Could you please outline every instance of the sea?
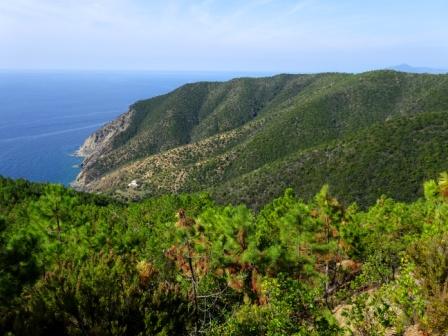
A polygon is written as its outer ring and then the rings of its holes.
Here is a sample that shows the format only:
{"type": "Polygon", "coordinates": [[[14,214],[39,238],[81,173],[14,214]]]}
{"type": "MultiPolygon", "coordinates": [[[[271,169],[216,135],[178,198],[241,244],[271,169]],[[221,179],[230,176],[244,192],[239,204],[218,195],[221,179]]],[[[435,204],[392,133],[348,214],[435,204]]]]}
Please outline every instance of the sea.
{"type": "Polygon", "coordinates": [[[184,84],[199,81],[222,81],[237,77],[247,76],[258,77],[266,74],[234,72],[162,72],[140,71],[4,71],[0,72],[0,176],[14,178],[23,178],[33,181],[58,183],[69,185],[79,172],[80,158],[73,156],[74,152],[90,134],[107,122],[127,111],[129,106],[136,101],[167,93],[184,84]]]}

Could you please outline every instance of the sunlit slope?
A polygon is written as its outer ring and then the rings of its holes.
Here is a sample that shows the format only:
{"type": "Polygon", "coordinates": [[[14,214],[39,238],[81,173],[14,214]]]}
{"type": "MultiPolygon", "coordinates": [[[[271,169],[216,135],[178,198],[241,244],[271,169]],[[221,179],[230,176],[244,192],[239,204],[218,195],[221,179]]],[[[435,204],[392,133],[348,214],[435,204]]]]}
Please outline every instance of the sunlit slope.
{"type": "Polygon", "coordinates": [[[396,186],[403,186],[402,194],[392,196],[402,199],[412,199],[424,179],[436,172],[447,168],[445,156],[447,143],[444,111],[448,111],[448,75],[419,75],[385,71],[355,74],[280,75],[272,78],[238,79],[223,83],[205,83],[189,84],[167,95],[139,102],[132,106],[134,113],[129,127],[113,139],[112,146],[83,172],[92,176],[84,186],[85,190],[106,192],[122,197],[145,197],[169,192],[211,190],[217,199],[225,202],[243,200],[254,205],[265,202],[278,194],[286,186],[294,186],[304,198],[314,193],[324,179],[330,181],[340,198],[347,201],[356,200],[363,204],[370,203],[382,193],[396,192],[396,186]],[[130,190],[127,185],[135,178],[141,187],[130,190]],[[412,176],[411,181],[404,183],[407,177],[412,176]],[[353,183],[349,183],[349,177],[354,177],[353,183]]]}

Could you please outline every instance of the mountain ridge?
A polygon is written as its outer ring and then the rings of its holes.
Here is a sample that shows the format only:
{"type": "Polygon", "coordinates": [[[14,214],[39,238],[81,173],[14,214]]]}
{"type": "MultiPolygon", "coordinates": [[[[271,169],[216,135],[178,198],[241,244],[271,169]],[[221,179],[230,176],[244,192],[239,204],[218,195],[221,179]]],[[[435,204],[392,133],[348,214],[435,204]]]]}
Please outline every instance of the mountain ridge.
{"type": "Polygon", "coordinates": [[[446,74],[448,73],[448,69],[443,69],[427,67],[417,67],[409,65],[410,64],[403,63],[389,68],[387,69],[397,71],[410,73],[429,74],[446,74]]]}
{"type": "MultiPolygon", "coordinates": [[[[308,75],[280,75],[264,78],[240,78],[225,82],[204,82],[185,85],[168,94],[132,104],[126,124],[111,133],[105,132],[111,125],[96,132],[101,150],[91,153],[85,158],[81,173],[74,185],[78,188],[86,191],[105,192],[121,198],[141,198],[173,192],[187,192],[208,190],[223,202],[244,200],[253,205],[262,204],[279,195],[274,185],[266,189],[263,198],[252,196],[235,197],[235,190],[243,190],[247,181],[242,176],[255,176],[257,170],[270,171],[262,181],[272,180],[298,183],[297,179],[282,175],[281,169],[265,168],[280,160],[295,166],[293,158],[322,147],[366,132],[373,125],[382,129],[388,121],[403,118],[405,127],[413,125],[412,116],[429,113],[430,117],[419,120],[433,127],[444,119],[444,114],[448,109],[448,76],[411,74],[385,70],[356,74],[331,73],[308,75]],[[107,145],[102,146],[101,132],[114,135],[107,137],[107,145]],[[139,188],[129,188],[128,184],[133,180],[138,180],[139,188]],[[440,112],[442,116],[434,116],[432,112],[440,112]],[[229,181],[239,181],[235,185],[229,181]]],[[[435,150],[431,154],[436,159],[434,165],[413,175],[418,176],[406,190],[404,199],[411,199],[409,191],[433,173],[448,168],[448,162],[439,159],[435,150]]],[[[314,180],[313,171],[320,171],[319,183],[328,179],[335,185],[341,185],[334,180],[339,175],[331,171],[323,172],[317,166],[307,165],[307,172],[298,170],[297,175],[303,177],[305,185],[314,180]]],[[[380,195],[373,191],[366,197],[350,197],[362,191],[348,191],[341,187],[341,200],[356,201],[366,205],[380,195]]],[[[435,138],[422,139],[429,146],[439,143],[444,149],[447,142],[444,132],[438,130],[435,138]]],[[[368,166],[355,172],[356,176],[368,175],[368,166]]],[[[388,133],[392,144],[406,145],[388,133]]],[[[327,161],[320,159],[314,164],[326,166],[327,161]]],[[[88,142],[81,147],[80,152],[86,152],[88,142]]],[[[386,191],[394,189],[383,183],[386,191]]],[[[360,183],[358,188],[362,190],[366,186],[360,183]]],[[[296,185],[296,191],[304,190],[296,185]]],[[[388,148],[379,148],[380,153],[388,148]]],[[[412,153],[417,157],[423,153],[412,153]]],[[[347,147],[354,142],[346,142],[347,147]]],[[[372,146],[374,141],[365,145],[372,146]]]]}

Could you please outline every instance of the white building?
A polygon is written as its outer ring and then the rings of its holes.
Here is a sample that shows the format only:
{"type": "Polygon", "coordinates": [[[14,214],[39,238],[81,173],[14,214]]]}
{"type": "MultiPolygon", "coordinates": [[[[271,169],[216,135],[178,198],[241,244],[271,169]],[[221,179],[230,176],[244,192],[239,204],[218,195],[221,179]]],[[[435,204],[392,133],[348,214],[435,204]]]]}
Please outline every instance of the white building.
{"type": "Polygon", "coordinates": [[[137,180],[132,180],[128,185],[129,188],[137,188],[139,186],[137,180]]]}

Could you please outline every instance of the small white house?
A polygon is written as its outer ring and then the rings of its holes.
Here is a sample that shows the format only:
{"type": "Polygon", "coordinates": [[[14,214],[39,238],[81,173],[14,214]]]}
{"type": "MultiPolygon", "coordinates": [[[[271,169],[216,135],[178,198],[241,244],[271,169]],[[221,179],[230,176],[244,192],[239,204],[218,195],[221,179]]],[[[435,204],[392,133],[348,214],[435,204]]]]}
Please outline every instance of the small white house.
{"type": "Polygon", "coordinates": [[[128,185],[129,188],[137,188],[139,185],[137,181],[138,180],[132,180],[128,185]]]}

